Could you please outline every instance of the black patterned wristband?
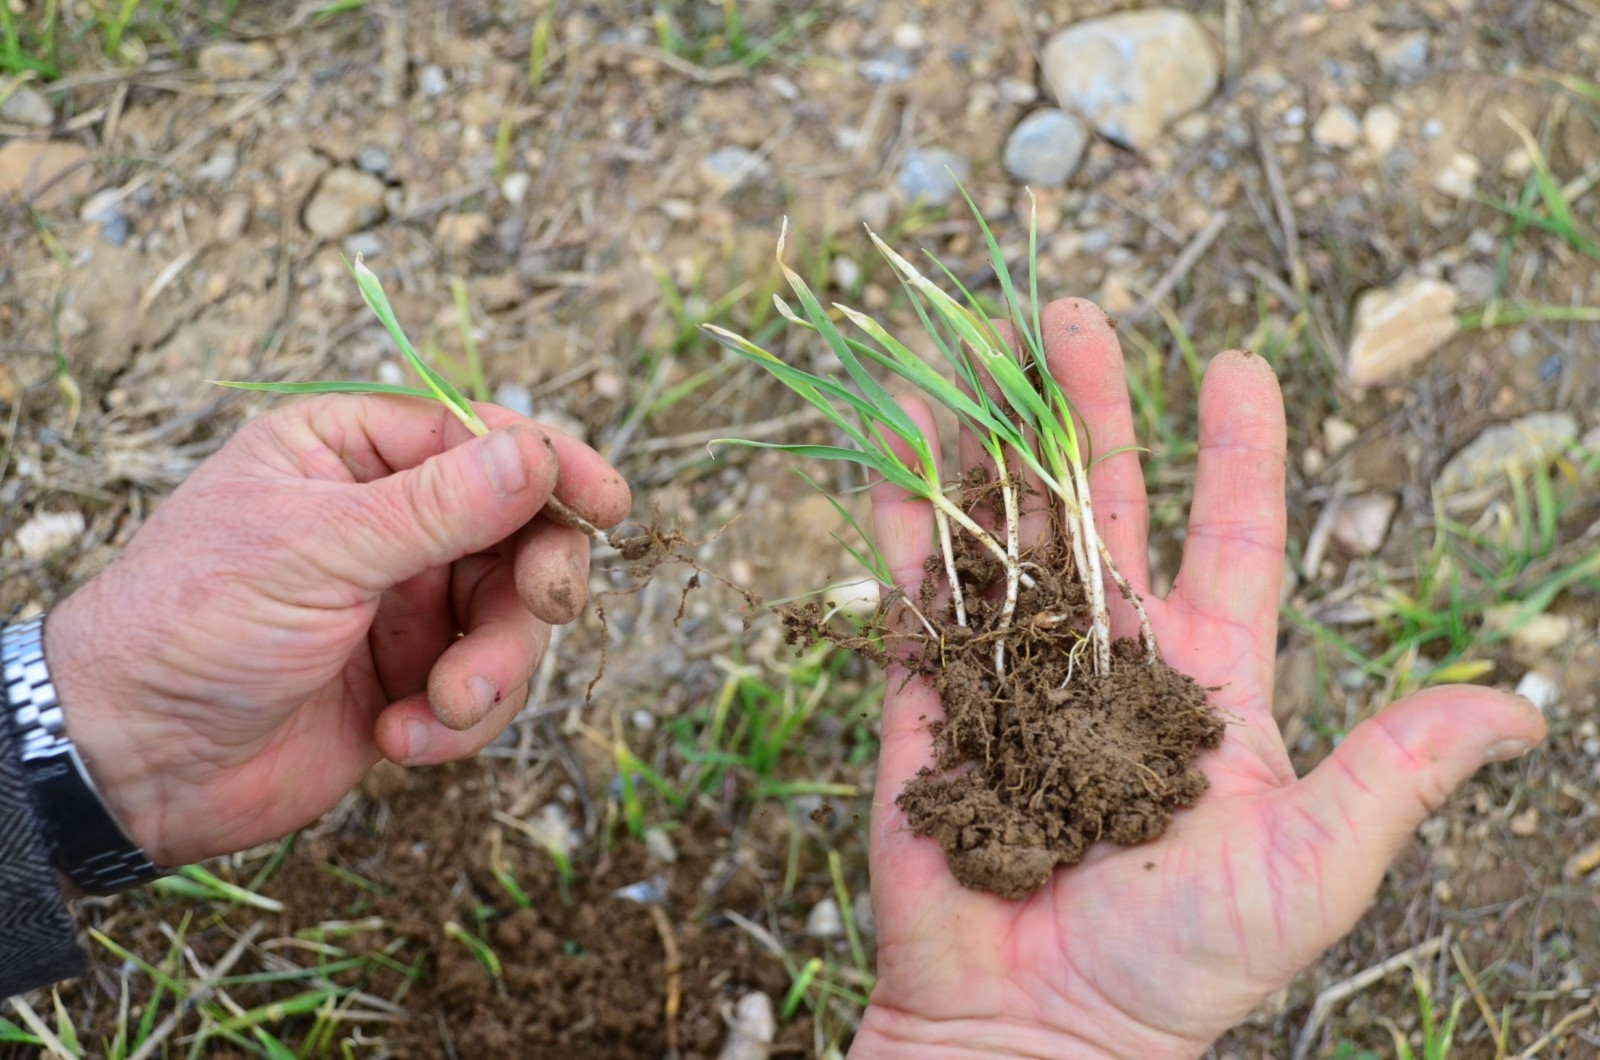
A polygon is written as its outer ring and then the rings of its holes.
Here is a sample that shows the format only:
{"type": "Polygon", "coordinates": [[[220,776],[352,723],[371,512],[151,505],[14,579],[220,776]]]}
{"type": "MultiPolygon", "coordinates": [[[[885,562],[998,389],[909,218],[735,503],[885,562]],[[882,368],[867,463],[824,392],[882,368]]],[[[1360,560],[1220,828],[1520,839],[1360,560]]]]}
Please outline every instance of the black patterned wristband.
{"type": "Polygon", "coordinates": [[[0,670],[3,674],[7,720],[22,761],[22,771],[40,819],[53,864],[87,894],[107,895],[138,887],[164,875],[119,825],[96,789],[76,749],[65,732],[65,720],[43,653],[44,615],[0,629],[0,670]]]}

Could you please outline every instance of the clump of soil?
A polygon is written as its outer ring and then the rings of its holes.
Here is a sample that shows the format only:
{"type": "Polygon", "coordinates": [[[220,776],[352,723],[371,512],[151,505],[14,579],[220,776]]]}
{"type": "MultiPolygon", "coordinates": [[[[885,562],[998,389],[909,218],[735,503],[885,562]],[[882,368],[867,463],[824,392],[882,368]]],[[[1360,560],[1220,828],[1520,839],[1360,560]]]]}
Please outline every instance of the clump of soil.
{"type": "MultiPolygon", "coordinates": [[[[1000,598],[1004,566],[972,541],[957,540],[957,567],[967,601],[968,625],[960,626],[941,592],[945,569],[935,556],[916,605],[936,635],[916,620],[890,622],[896,601],[887,601],[875,620],[876,631],[910,670],[931,680],[941,695],[945,718],[930,723],[937,763],[909,782],[897,800],[915,833],[937,839],[957,880],[967,887],[1018,900],[1043,887],[1057,867],[1078,863],[1097,840],[1132,846],[1160,837],[1177,809],[1194,804],[1208,782],[1191,764],[1202,751],[1220,745],[1224,726],[1201,687],[1130,638],[1112,644],[1110,672],[1095,674],[1088,642],[1089,608],[1081,585],[1063,573],[1072,570],[1072,554],[1058,537],[1021,555],[1036,584],[1020,591],[1014,616],[1006,624],[1000,598]],[[1006,643],[1004,675],[996,665],[995,644],[1006,643]]],[[[823,612],[814,608],[787,612],[791,637],[825,636],[859,648],[858,640],[822,623],[823,612]]]]}

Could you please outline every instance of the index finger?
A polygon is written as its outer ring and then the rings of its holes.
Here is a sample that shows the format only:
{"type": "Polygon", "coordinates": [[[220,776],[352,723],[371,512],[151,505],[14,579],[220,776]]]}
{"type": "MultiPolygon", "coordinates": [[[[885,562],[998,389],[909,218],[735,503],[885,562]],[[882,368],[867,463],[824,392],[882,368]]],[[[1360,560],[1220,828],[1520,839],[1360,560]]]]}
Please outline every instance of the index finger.
{"type": "MultiPolygon", "coordinates": [[[[367,395],[326,395],[265,415],[241,433],[241,441],[248,444],[248,433],[270,432],[279,455],[286,451],[294,460],[296,473],[332,481],[368,482],[420,465],[430,458],[469,440],[473,434],[442,404],[417,398],[367,395]]],[[[474,410],[491,430],[520,424],[535,426],[550,440],[559,465],[555,496],[597,527],[612,527],[626,516],[632,498],[622,476],[590,447],[560,431],[496,405],[474,402],[474,410]]]]}

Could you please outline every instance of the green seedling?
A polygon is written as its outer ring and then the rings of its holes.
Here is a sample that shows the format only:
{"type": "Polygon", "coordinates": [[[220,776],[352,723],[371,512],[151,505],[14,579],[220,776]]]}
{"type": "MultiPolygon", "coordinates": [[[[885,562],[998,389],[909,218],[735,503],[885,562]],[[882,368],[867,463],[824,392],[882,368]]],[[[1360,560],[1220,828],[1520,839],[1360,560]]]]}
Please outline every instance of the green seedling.
{"type": "MultiPolygon", "coordinates": [[[[783,262],[786,227],[778,242],[778,262],[799,307],[775,300],[776,308],[792,325],[818,334],[844,367],[849,382],[819,376],[784,361],[749,339],[712,324],[706,327],[726,347],[761,366],[828,419],[848,445],[785,444],[728,438],[721,443],[782,450],[797,456],[853,464],[929,503],[934,512],[940,558],[950,587],[956,624],[968,626],[953,534],[957,527],[1004,566],[1005,592],[999,630],[1005,634],[1015,613],[1020,588],[1035,584],[1021,556],[1018,529],[1022,488],[1015,472],[1026,467],[1044,487],[1068,534],[1077,579],[1090,599],[1090,627],[1082,643],[1095,674],[1110,673],[1111,632],[1104,580],[1107,575],[1136,609],[1147,657],[1154,660],[1159,650],[1145,611],[1097,532],[1087,472],[1096,457],[1070,403],[1046,367],[1038,294],[1036,210],[1030,225],[1026,308],[988,223],[969,197],[967,203],[984,237],[1003,293],[1003,307],[1022,343],[1015,353],[1004,343],[986,308],[935,256],[928,260],[961,294],[953,297],[870,230],[868,235],[901,284],[924,329],[956,379],[949,381],[869,315],[839,303],[825,309],[808,282],[783,262]],[[951,412],[985,449],[996,470],[1006,529],[1001,539],[981,526],[948,494],[955,484],[939,476],[934,445],[868,367],[889,372],[951,412]],[[859,333],[847,336],[835,323],[837,313],[859,333]],[[894,445],[911,453],[908,462],[896,455],[894,445]]],[[[1008,641],[1002,634],[994,642],[995,673],[1004,678],[1008,641]]]]}
{"type": "Polygon", "coordinates": [[[229,904],[241,904],[268,912],[279,913],[284,910],[281,902],[258,894],[244,887],[224,881],[199,865],[190,865],[181,867],[176,874],[162,878],[152,885],[153,890],[166,896],[229,904]]]}
{"type": "MultiPolygon", "coordinates": [[[[213,380],[214,384],[237,389],[287,395],[307,395],[337,393],[370,394],[408,397],[441,402],[474,436],[488,434],[488,428],[474,410],[468,398],[420,356],[400,325],[379,278],[358,255],[349,267],[366,305],[382,324],[409,365],[424,382],[427,388],[362,381],[317,381],[293,383],[213,380]]],[[[614,546],[620,546],[620,540],[604,533],[552,496],[546,503],[545,513],[561,523],[614,546]]],[[[469,346],[467,355],[471,372],[476,361],[476,346],[469,346]]],[[[458,311],[465,312],[463,293],[457,295],[458,311]]],[[[481,379],[481,366],[473,374],[473,379],[481,379]]]]}
{"type": "Polygon", "coordinates": [[[444,929],[447,936],[459,942],[469,950],[491,980],[500,981],[503,977],[502,965],[497,955],[487,942],[452,920],[446,923],[444,929]]]}

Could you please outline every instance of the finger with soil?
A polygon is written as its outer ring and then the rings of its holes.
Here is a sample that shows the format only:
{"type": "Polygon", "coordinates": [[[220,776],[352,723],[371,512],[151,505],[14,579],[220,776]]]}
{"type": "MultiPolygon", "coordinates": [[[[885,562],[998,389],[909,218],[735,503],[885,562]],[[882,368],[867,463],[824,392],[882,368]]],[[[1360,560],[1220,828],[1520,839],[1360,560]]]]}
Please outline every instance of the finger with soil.
{"type": "Polygon", "coordinates": [[[591,551],[589,539],[579,531],[538,518],[525,527],[518,538],[515,560],[515,578],[518,593],[528,609],[539,619],[552,624],[563,624],[573,621],[582,610],[587,599],[587,586],[591,551]]]}
{"type": "MultiPolygon", "coordinates": [[[[1093,303],[1082,299],[1062,299],[1048,305],[1040,316],[1050,371],[1078,413],[1098,461],[1089,469],[1089,483],[1096,509],[1096,525],[1124,577],[1139,593],[1148,595],[1150,582],[1147,545],[1149,513],[1139,454],[1131,450],[1101,460],[1099,455],[1137,444],[1122,353],[1118,339],[1104,312],[1093,303]]],[[[1132,610],[1119,596],[1111,598],[1114,636],[1131,636],[1138,628],[1132,610]]]]}

